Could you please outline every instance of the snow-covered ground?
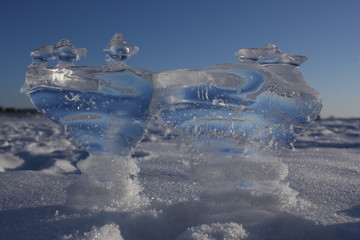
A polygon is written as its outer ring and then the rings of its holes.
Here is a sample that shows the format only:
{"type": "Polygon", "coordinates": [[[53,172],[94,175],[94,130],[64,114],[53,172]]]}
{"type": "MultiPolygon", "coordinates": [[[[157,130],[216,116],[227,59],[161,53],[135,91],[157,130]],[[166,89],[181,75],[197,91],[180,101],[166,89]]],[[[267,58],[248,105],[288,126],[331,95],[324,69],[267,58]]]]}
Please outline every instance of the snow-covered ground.
{"type": "Polygon", "coordinates": [[[18,118],[6,116],[0,116],[0,240],[20,239],[43,240],[57,239],[160,240],[257,239],[291,240],[360,239],[360,119],[325,119],[312,123],[305,133],[299,137],[294,150],[290,150],[279,156],[261,154],[239,158],[199,155],[189,146],[161,126],[154,124],[133,154],[140,168],[139,180],[150,203],[144,207],[129,211],[102,211],[74,209],[68,202],[69,187],[78,181],[81,175],[76,165],[79,160],[86,159],[88,155],[67,133],[55,124],[46,119],[39,117],[18,118]],[[203,157],[212,161],[202,161],[203,157]]]}

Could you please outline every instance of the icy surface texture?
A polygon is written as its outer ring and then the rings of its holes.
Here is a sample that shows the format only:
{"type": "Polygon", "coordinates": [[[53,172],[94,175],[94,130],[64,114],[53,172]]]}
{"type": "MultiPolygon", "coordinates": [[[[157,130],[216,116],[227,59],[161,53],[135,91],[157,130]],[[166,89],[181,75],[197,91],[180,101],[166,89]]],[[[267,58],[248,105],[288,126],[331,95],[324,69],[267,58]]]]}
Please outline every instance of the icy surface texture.
{"type": "Polygon", "coordinates": [[[72,63],[86,53],[85,49],[76,48],[66,39],[61,40],[53,46],[45,46],[30,53],[34,61],[28,68],[25,85],[21,90],[28,94],[34,105],[52,120],[63,126],[91,153],[112,153],[126,156],[141,138],[149,118],[148,111],[153,92],[151,79],[152,73],[146,70],[130,67],[122,61],[136,52],[139,48],[129,46],[123,39],[120,33],[116,33],[104,50],[107,54],[108,65],[89,67],[76,66],[72,63]],[[47,66],[47,60],[55,57],[59,57],[59,62],[55,67],[47,66]]]}
{"type": "Polygon", "coordinates": [[[236,54],[240,59],[240,63],[215,65],[207,68],[192,70],[178,70],[159,73],[154,81],[155,91],[155,104],[154,109],[160,109],[159,116],[176,131],[193,139],[206,152],[246,155],[258,150],[274,150],[278,152],[292,145],[296,137],[312,120],[318,116],[322,106],[319,94],[306,83],[299,70],[299,64],[305,61],[305,57],[286,54],[282,52],[274,45],[269,44],[261,48],[241,49],[236,54]]]}

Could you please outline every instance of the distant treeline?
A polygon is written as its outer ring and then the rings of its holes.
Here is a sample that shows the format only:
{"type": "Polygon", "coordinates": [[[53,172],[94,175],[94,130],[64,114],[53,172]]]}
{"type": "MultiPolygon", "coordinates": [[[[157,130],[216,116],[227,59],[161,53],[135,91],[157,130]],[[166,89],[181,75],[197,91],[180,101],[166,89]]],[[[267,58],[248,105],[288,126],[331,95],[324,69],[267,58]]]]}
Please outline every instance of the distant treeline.
{"type": "Polygon", "coordinates": [[[40,114],[38,110],[33,108],[25,109],[10,108],[6,108],[0,107],[0,114],[22,114],[27,115],[40,114]]]}
{"type": "MultiPolygon", "coordinates": [[[[33,108],[25,109],[7,108],[0,107],[0,114],[9,114],[26,115],[42,115],[37,109],[33,108]]],[[[315,120],[320,120],[322,119],[320,115],[319,114],[315,120]]],[[[330,119],[336,117],[331,116],[330,119]]]]}

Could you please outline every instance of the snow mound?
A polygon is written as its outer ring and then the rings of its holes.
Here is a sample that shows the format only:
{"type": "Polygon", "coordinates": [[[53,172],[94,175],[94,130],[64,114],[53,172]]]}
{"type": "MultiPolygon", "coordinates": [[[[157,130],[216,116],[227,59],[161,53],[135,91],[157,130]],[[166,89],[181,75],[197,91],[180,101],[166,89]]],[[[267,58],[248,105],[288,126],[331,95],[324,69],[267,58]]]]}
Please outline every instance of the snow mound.
{"type": "Polygon", "coordinates": [[[4,172],[8,169],[14,169],[20,166],[24,163],[24,160],[21,159],[9,153],[2,153],[4,154],[0,154],[0,172],[4,172]]]}
{"type": "Polygon", "coordinates": [[[53,174],[57,174],[74,173],[78,171],[78,169],[74,166],[72,165],[70,161],[58,159],[54,159],[53,161],[48,161],[50,162],[49,167],[42,170],[41,171],[45,173],[53,174]]]}
{"type": "Polygon", "coordinates": [[[198,226],[189,228],[176,239],[178,240],[237,240],[248,239],[248,233],[243,229],[242,225],[235,223],[231,222],[226,224],[214,223],[209,225],[205,224],[198,226]]]}
{"type": "Polygon", "coordinates": [[[67,191],[68,196],[67,205],[77,209],[85,209],[113,211],[128,211],[146,206],[148,205],[148,199],[141,194],[143,188],[140,184],[137,178],[137,174],[140,170],[132,158],[117,156],[110,154],[91,154],[87,159],[80,161],[77,165],[82,173],[82,179],[69,187],[67,191]]]}
{"type": "Polygon", "coordinates": [[[118,225],[112,224],[107,224],[99,228],[95,227],[94,226],[90,232],[87,232],[82,235],[84,236],[78,236],[78,234],[74,234],[64,235],[62,239],[60,240],[123,240],[118,225]]]}

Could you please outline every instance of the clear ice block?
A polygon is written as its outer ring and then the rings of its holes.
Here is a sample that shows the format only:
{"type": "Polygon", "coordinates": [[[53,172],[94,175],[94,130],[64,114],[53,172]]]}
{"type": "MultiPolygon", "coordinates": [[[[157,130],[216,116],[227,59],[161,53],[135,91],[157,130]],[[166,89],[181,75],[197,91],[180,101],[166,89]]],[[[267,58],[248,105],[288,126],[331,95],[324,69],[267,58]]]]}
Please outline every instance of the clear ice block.
{"type": "Polygon", "coordinates": [[[204,152],[217,152],[227,154],[247,154],[259,150],[271,150],[280,151],[292,145],[296,137],[312,120],[318,116],[322,106],[319,94],[306,83],[299,70],[299,65],[307,59],[305,57],[286,54],[282,52],[274,45],[269,44],[261,48],[253,49],[242,49],[237,52],[241,63],[215,65],[207,68],[191,70],[177,70],[158,73],[154,81],[156,105],[154,109],[161,109],[158,113],[159,117],[174,130],[190,137],[204,152]]]}
{"type": "Polygon", "coordinates": [[[91,153],[112,153],[122,155],[128,155],[130,150],[140,141],[149,118],[149,108],[153,93],[152,73],[146,70],[130,67],[123,62],[127,56],[136,53],[138,48],[127,45],[120,34],[116,34],[104,50],[107,54],[108,65],[88,67],[84,66],[75,66],[73,62],[86,53],[85,49],[76,48],[66,39],[61,40],[54,46],[46,46],[32,52],[33,62],[28,68],[25,84],[22,91],[28,94],[34,105],[52,120],[63,126],[91,153]],[[59,62],[55,67],[47,66],[46,61],[54,56],[59,58],[59,62]]]}
{"type": "Polygon", "coordinates": [[[147,197],[141,194],[143,188],[137,178],[139,170],[135,160],[131,158],[131,151],[141,139],[150,118],[149,111],[153,93],[152,72],[142,69],[131,67],[125,64],[124,60],[138,51],[138,47],[129,46],[125,41],[120,33],[116,33],[104,50],[107,60],[107,64],[100,66],[77,66],[73,63],[86,53],[86,49],[75,48],[68,39],[61,39],[57,44],[42,47],[31,52],[33,63],[29,65],[26,76],[26,81],[21,91],[29,96],[33,104],[50,119],[62,126],[89,152],[90,156],[76,164],[82,174],[80,181],[73,184],[67,190],[68,197],[67,204],[73,208],[113,211],[129,211],[147,206],[148,202],[147,197]],[[52,67],[47,62],[57,57],[59,61],[56,66],[52,67]]]}
{"type": "MultiPolygon", "coordinates": [[[[131,211],[148,205],[150,200],[142,194],[142,187],[136,176],[140,170],[130,153],[141,139],[152,117],[160,119],[175,132],[182,136],[179,141],[185,140],[196,145],[207,161],[193,165],[191,171],[205,187],[221,189],[231,186],[243,189],[252,189],[259,185],[265,185],[265,189],[273,187],[272,182],[281,181],[285,171],[280,163],[268,159],[258,160],[249,156],[259,151],[259,156],[266,156],[269,150],[277,153],[292,146],[297,134],[301,133],[310,122],[318,116],[322,106],[319,94],[306,83],[300,72],[299,65],[306,61],[306,57],[283,53],[273,43],[260,48],[247,48],[239,50],[236,54],[240,59],[239,63],[220,64],[200,69],[167,71],[156,73],[126,65],[124,60],[138,51],[138,47],[127,45],[121,34],[116,33],[105,48],[107,64],[100,66],[77,66],[73,63],[86,53],[86,49],[75,48],[69,40],[63,39],[54,45],[44,46],[31,52],[33,63],[29,65],[22,92],[28,94],[33,104],[49,118],[67,129],[89,152],[90,156],[77,164],[84,177],[79,181],[68,188],[68,202],[72,207],[116,211],[131,211]],[[46,62],[56,58],[60,61],[53,67],[46,62]],[[268,177],[268,169],[281,169],[268,177]],[[255,167],[257,171],[248,172],[255,167]]],[[[189,159],[196,158],[189,153],[189,159]]]]}

